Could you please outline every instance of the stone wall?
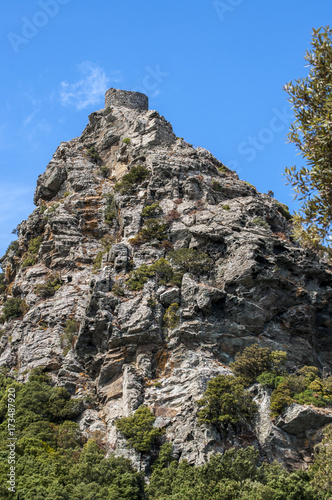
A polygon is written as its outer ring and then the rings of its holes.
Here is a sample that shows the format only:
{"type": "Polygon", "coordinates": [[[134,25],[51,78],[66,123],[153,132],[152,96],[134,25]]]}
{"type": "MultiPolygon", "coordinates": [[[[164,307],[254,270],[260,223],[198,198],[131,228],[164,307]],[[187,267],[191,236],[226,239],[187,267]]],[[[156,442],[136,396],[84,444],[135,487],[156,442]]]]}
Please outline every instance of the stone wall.
{"type": "Polygon", "coordinates": [[[112,88],[106,92],[105,97],[105,107],[122,106],[131,109],[138,109],[148,111],[148,97],[141,93],[137,92],[120,90],[112,88]]]}

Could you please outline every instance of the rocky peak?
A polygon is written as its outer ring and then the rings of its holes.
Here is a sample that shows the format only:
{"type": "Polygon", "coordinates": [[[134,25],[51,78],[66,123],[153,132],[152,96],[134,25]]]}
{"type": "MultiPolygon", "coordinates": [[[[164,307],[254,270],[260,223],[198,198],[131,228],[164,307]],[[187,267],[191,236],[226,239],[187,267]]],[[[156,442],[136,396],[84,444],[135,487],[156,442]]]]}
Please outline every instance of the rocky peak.
{"type": "MultiPolygon", "coordinates": [[[[105,428],[109,448],[136,458],[126,447],[114,426],[116,417],[130,414],[143,403],[151,408],[179,456],[197,464],[203,463],[214,452],[242,442],[239,436],[225,437],[197,423],[195,402],[203,396],[208,380],[219,374],[229,373],[228,364],[239,350],[256,342],[261,346],[288,351],[289,364],[294,367],[305,364],[331,371],[331,269],[320,262],[318,256],[301,247],[292,240],[287,207],[243,181],[205,149],[194,147],[174,135],[171,124],[155,110],[148,110],[148,98],[142,94],[111,89],[106,92],[105,108],[90,114],[88,124],[80,137],[61,143],[43,174],[38,178],[34,201],[37,209],[19,227],[18,245],[2,258],[6,287],[2,303],[13,298],[20,299],[21,314],[3,316],[5,332],[0,339],[0,365],[7,366],[23,381],[32,367],[45,366],[57,384],[65,385],[72,393],[95,401],[95,410],[87,409],[80,421],[85,429],[105,428]]],[[[281,458],[275,450],[269,454],[281,458]]]]}

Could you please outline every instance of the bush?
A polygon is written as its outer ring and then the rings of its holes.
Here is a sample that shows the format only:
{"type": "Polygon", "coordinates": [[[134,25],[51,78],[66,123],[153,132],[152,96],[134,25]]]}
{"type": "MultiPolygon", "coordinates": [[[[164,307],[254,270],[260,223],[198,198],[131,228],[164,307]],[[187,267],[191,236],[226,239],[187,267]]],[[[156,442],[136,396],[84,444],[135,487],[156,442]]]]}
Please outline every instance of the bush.
{"type": "MultiPolygon", "coordinates": [[[[53,203],[55,204],[51,204],[47,209],[47,212],[48,214],[55,213],[57,209],[60,205],[59,203],[53,203]]],[[[46,220],[48,220],[47,217],[46,220]]]]}
{"type": "Polygon", "coordinates": [[[245,184],[251,188],[255,190],[256,190],[256,187],[250,183],[246,181],[243,181],[244,183],[245,184]]]}
{"type": "Polygon", "coordinates": [[[213,263],[211,259],[203,252],[194,249],[182,248],[169,253],[168,256],[173,264],[177,266],[182,272],[190,272],[197,275],[203,274],[210,271],[213,263]]]}
{"type": "Polygon", "coordinates": [[[116,283],[112,286],[111,292],[112,290],[112,293],[118,296],[122,296],[121,297],[125,296],[125,291],[123,287],[120,284],[116,283]]]}
{"type": "Polygon", "coordinates": [[[229,375],[219,375],[208,382],[208,386],[203,398],[196,402],[201,409],[198,413],[198,419],[200,423],[210,423],[215,425],[220,428],[221,424],[225,424],[226,428],[228,424],[243,424],[248,423],[257,410],[256,404],[252,401],[252,397],[249,392],[245,390],[242,378],[229,375]]]}
{"type": "Polygon", "coordinates": [[[58,289],[62,286],[63,282],[58,275],[54,275],[49,277],[47,281],[43,284],[37,285],[35,289],[35,293],[39,296],[45,298],[53,296],[58,289]]]}
{"type": "Polygon", "coordinates": [[[179,317],[177,313],[180,306],[176,303],[172,303],[168,308],[163,318],[163,320],[166,326],[170,329],[174,329],[179,323],[179,317]]]}
{"type": "Polygon", "coordinates": [[[150,266],[143,264],[137,269],[131,272],[129,277],[126,283],[130,291],[137,291],[142,289],[144,285],[148,280],[154,276],[154,273],[150,266]]]}
{"type": "Polygon", "coordinates": [[[160,285],[165,285],[170,282],[173,276],[173,270],[171,266],[167,260],[163,258],[161,258],[151,265],[150,268],[154,273],[155,277],[157,281],[160,285]]]}
{"type": "Polygon", "coordinates": [[[88,148],[87,149],[87,153],[90,158],[95,162],[97,163],[102,160],[99,154],[93,145],[92,147],[88,148]]]}
{"type": "Polygon", "coordinates": [[[3,294],[5,292],[6,288],[5,279],[5,275],[4,273],[0,273],[0,294],[3,294]]]}
{"type": "Polygon", "coordinates": [[[253,224],[263,227],[266,229],[268,229],[270,228],[269,224],[261,217],[259,216],[255,218],[252,221],[253,224]]]}
{"type": "Polygon", "coordinates": [[[172,268],[165,258],[161,258],[153,264],[149,265],[143,264],[139,268],[132,271],[126,283],[130,291],[136,291],[141,290],[146,282],[150,279],[155,278],[159,284],[167,284],[171,280],[173,276],[173,272],[172,268]]]}
{"type": "Polygon", "coordinates": [[[211,186],[214,191],[218,192],[222,192],[223,189],[221,185],[218,181],[214,180],[212,180],[211,186]]]}
{"type": "MultiPolygon", "coordinates": [[[[304,405],[312,405],[323,408],[332,406],[332,377],[328,377],[322,380],[319,376],[319,371],[316,367],[310,366],[304,366],[293,374],[275,378],[275,389],[272,394],[271,399],[271,415],[275,417],[285,410],[287,406],[295,402],[304,405]]],[[[261,383],[264,374],[256,379],[261,383]]]]}
{"type": "Polygon", "coordinates": [[[279,202],[277,202],[277,210],[285,217],[287,221],[290,221],[292,218],[291,213],[290,215],[289,207],[286,205],[279,202]]]}
{"type": "Polygon", "coordinates": [[[29,267],[34,265],[36,261],[36,257],[33,255],[28,254],[24,254],[23,257],[22,264],[21,264],[23,268],[29,267]]]}
{"type": "Polygon", "coordinates": [[[273,369],[281,371],[279,367],[286,361],[286,353],[282,351],[275,351],[272,354],[268,348],[261,348],[255,343],[249,347],[245,348],[242,353],[235,356],[234,362],[230,363],[230,367],[234,374],[241,377],[246,384],[249,385],[255,382],[258,376],[264,372],[273,370],[273,369]]]}
{"type": "Polygon", "coordinates": [[[284,377],[280,376],[279,376],[274,372],[265,371],[260,375],[256,379],[258,383],[264,387],[269,387],[267,388],[275,389],[284,379],[284,377]]]}
{"type": "Polygon", "coordinates": [[[100,270],[103,257],[108,251],[107,249],[103,249],[98,252],[94,260],[93,267],[94,271],[100,270]]]}
{"type": "Polygon", "coordinates": [[[180,219],[181,215],[176,209],[173,209],[167,213],[166,219],[169,225],[170,224],[180,219]]]}
{"type": "Polygon", "coordinates": [[[271,365],[270,350],[266,347],[260,347],[256,344],[254,344],[249,347],[246,347],[241,354],[236,354],[234,362],[229,365],[230,368],[237,376],[242,377],[243,381],[248,385],[254,383],[258,376],[262,373],[271,370],[271,365]]]}
{"type": "Polygon", "coordinates": [[[223,209],[227,211],[231,210],[230,209],[230,207],[227,203],[226,205],[222,206],[223,209]]]}
{"type": "Polygon", "coordinates": [[[100,172],[103,177],[106,178],[109,176],[110,172],[110,168],[106,165],[102,165],[100,168],[100,172]]]}
{"type": "Polygon", "coordinates": [[[277,388],[273,392],[271,398],[271,402],[270,406],[271,416],[274,417],[278,416],[279,414],[283,412],[285,408],[294,402],[289,384],[287,380],[285,380],[279,384],[277,388]]]}
{"type": "Polygon", "coordinates": [[[74,319],[67,319],[65,324],[64,333],[71,342],[72,340],[74,335],[77,331],[78,329],[78,325],[76,320],[74,319]]]}
{"type": "Polygon", "coordinates": [[[153,203],[153,204],[145,206],[142,211],[141,216],[141,217],[146,219],[150,218],[154,218],[159,215],[162,211],[162,210],[158,202],[153,203]]]}
{"type": "Polygon", "coordinates": [[[128,138],[124,138],[122,142],[123,143],[127,145],[130,144],[131,140],[131,139],[127,137],[128,138]]]}
{"type": "Polygon", "coordinates": [[[143,244],[154,239],[161,241],[167,238],[167,231],[168,227],[167,223],[160,221],[160,220],[152,218],[145,221],[143,226],[138,233],[134,238],[129,239],[129,242],[131,245],[138,246],[143,244]]]}
{"type": "Polygon", "coordinates": [[[151,307],[149,308],[153,309],[155,308],[157,304],[157,300],[156,298],[151,296],[147,299],[147,303],[148,307],[151,307]]]}
{"type": "Polygon", "coordinates": [[[76,338],[76,334],[78,330],[78,322],[74,319],[67,319],[65,325],[63,332],[63,333],[60,338],[60,343],[63,350],[65,356],[69,351],[73,345],[74,342],[76,338]]]}
{"type": "Polygon", "coordinates": [[[170,281],[170,284],[177,285],[175,286],[181,287],[182,283],[182,281],[184,273],[182,272],[174,272],[173,276],[170,281]]]}
{"type": "Polygon", "coordinates": [[[136,192],[137,186],[150,176],[150,171],[142,165],[138,165],[131,168],[129,172],[122,177],[121,181],[115,184],[114,189],[122,194],[131,194],[136,192]]]}
{"type": "Polygon", "coordinates": [[[313,478],[312,482],[317,495],[323,494],[325,498],[331,498],[332,494],[332,425],[329,425],[324,428],[322,441],[316,447],[313,465],[310,466],[310,472],[313,478]]]}
{"type": "Polygon", "coordinates": [[[320,494],[319,485],[316,492],[310,484],[310,475],[303,471],[289,472],[280,465],[264,463],[260,465],[259,452],[253,446],[237,450],[233,447],[222,454],[212,455],[209,461],[202,466],[194,467],[190,466],[186,460],[176,461],[172,456],[172,450],[170,445],[167,443],[161,447],[158,461],[153,466],[153,471],[147,491],[149,499],[158,500],[177,500],[188,499],[203,500],[232,500],[236,499],[247,500],[289,500],[293,499],[310,500],[321,500],[326,497],[320,494]]]}
{"type": "Polygon", "coordinates": [[[115,202],[114,197],[112,194],[106,194],[104,196],[106,200],[106,205],[104,213],[104,219],[107,224],[111,225],[116,218],[117,216],[117,211],[115,202]]]}
{"type": "Polygon", "coordinates": [[[42,242],[42,237],[40,236],[37,237],[32,239],[29,243],[28,248],[28,252],[33,255],[37,255],[41,244],[42,242]]]}
{"type": "Polygon", "coordinates": [[[7,300],[4,305],[3,308],[2,312],[5,319],[6,320],[20,318],[22,317],[26,309],[26,305],[25,301],[20,298],[16,297],[7,300]]]}
{"type": "Polygon", "coordinates": [[[132,447],[142,453],[149,452],[152,446],[162,434],[162,429],[152,427],[156,418],[148,407],[144,406],[140,406],[136,411],[133,416],[120,418],[115,423],[117,429],[125,436],[128,441],[128,446],[132,447]]]}

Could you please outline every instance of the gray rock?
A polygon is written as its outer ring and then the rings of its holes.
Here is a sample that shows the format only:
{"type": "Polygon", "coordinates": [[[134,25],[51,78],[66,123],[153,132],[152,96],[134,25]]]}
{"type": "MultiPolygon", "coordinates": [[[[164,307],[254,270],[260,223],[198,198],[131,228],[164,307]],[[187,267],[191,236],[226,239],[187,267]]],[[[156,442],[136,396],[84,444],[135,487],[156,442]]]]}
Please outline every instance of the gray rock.
{"type": "Polygon", "coordinates": [[[180,292],[179,288],[175,287],[168,289],[162,293],[160,294],[159,299],[162,304],[167,307],[171,304],[174,303],[179,303],[180,299],[180,292]]]}
{"type": "MultiPolygon", "coordinates": [[[[214,427],[198,424],[196,401],[202,398],[209,380],[217,375],[230,373],[227,366],[239,351],[255,342],[261,346],[288,351],[289,368],[306,364],[332,371],[331,320],[331,267],[317,255],[301,247],[291,239],[291,227],[273,198],[257,192],[203,148],[195,148],[174,136],[171,124],[155,110],[148,111],[147,97],[139,93],[110,89],[106,95],[106,108],[92,113],[87,126],[80,137],[60,145],[44,174],[38,178],[35,200],[38,206],[28,218],[19,225],[18,251],[12,249],[1,260],[7,286],[6,298],[16,296],[25,300],[28,310],[22,318],[6,321],[0,343],[0,365],[18,370],[19,380],[25,380],[30,369],[42,365],[47,366],[55,383],[67,387],[73,395],[93,395],[100,408],[97,415],[89,410],[81,417],[82,428],[104,432],[109,449],[132,459],[137,467],[147,468],[152,459],[127,448],[125,440],[115,429],[115,419],[132,413],[142,404],[147,405],[156,415],[156,425],[165,428],[165,438],[174,444],[174,454],[194,464],[202,464],[214,453],[235,446],[244,446],[249,443],[233,430],[219,433],[214,427]],[[127,281],[131,271],[166,257],[171,247],[195,249],[207,253],[212,263],[210,269],[195,274],[184,273],[181,286],[169,288],[159,283],[156,275],[144,276],[138,290],[128,290],[127,281]],[[142,228],[142,208],[157,201],[168,224],[166,242],[153,237],[140,246],[129,242],[142,228]],[[148,170],[147,178],[128,189],[121,190],[123,176],[139,164],[148,170]],[[42,242],[33,265],[24,268],[22,256],[27,252],[30,241],[39,236],[42,242]],[[61,280],[61,286],[50,296],[41,298],[37,287],[55,276],[61,280]],[[169,304],[179,303],[178,324],[172,329],[165,326],[164,316],[169,304]],[[114,221],[105,221],[106,195],[113,195],[116,207],[114,221]],[[77,331],[68,339],[65,332],[68,319],[76,320],[77,331]],[[124,292],[114,289],[114,282],[120,284],[124,292]],[[105,417],[107,432],[99,422],[105,417]],[[257,219],[267,223],[268,227],[257,224],[257,219]],[[129,144],[121,143],[127,136],[129,144]],[[97,154],[91,155],[92,146],[97,154]]],[[[290,467],[305,467],[326,423],[330,421],[330,413],[309,408],[290,407],[276,426],[269,417],[270,394],[256,387],[254,394],[260,410],[251,430],[251,440],[269,460],[276,459],[290,467]]],[[[186,268],[173,268],[182,273],[186,268]]]]}
{"type": "Polygon", "coordinates": [[[308,431],[312,431],[331,423],[332,421],[332,411],[330,410],[314,408],[310,406],[305,406],[295,403],[288,407],[280,418],[276,421],[276,425],[289,434],[298,435],[304,434],[308,431]]]}

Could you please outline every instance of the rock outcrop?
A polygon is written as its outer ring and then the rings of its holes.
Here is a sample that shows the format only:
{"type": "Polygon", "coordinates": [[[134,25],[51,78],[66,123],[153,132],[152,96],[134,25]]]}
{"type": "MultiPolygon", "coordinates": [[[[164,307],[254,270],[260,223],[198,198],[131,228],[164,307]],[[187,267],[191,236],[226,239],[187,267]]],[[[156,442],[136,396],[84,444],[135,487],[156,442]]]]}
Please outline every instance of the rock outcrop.
{"type": "Polygon", "coordinates": [[[305,364],[331,371],[332,292],[331,269],[314,254],[292,241],[287,208],[268,195],[260,193],[202,148],[195,148],[175,136],[171,125],[157,111],[148,110],[147,97],[141,94],[110,89],[106,94],[106,108],[90,114],[88,124],[80,137],[60,144],[46,170],[38,179],[35,197],[36,210],[19,227],[18,249],[9,251],[2,259],[7,287],[4,296],[21,298],[25,313],[23,317],[6,320],[0,342],[1,350],[0,365],[9,367],[22,381],[32,367],[45,366],[57,384],[65,385],[71,393],[83,397],[87,408],[79,421],[86,432],[106,432],[109,449],[138,458],[127,447],[113,424],[117,417],[130,414],[142,404],[149,406],[157,416],[156,425],[165,429],[165,437],[174,444],[175,454],[196,464],[204,463],[211,453],[250,442],[262,447],[270,459],[276,458],[292,466],[303,466],[308,454],[295,452],[303,436],[316,433],[330,420],[330,416],[320,416],[312,410],[294,407],[275,425],[269,420],[266,396],[260,394],[260,431],[249,436],[221,435],[212,429],[198,424],[196,401],[202,397],[208,381],[215,375],[229,373],[228,364],[239,350],[257,341],[260,346],[287,351],[290,365],[294,367],[305,364]],[[150,273],[140,288],[128,287],[128,276],[144,264],[150,266],[169,255],[169,250],[193,249],[208,255],[209,265],[193,272],[184,269],[177,281],[158,279],[158,272],[150,273]],[[142,215],[143,207],[155,205],[157,212],[153,217],[162,233],[152,232],[138,243],[135,238],[148,219],[142,215]],[[164,316],[172,304],[177,304],[174,326],[168,328],[164,316]],[[139,166],[144,176],[128,181],[125,176],[139,166]],[[41,243],[32,260],[29,245],[33,240],[41,243]],[[51,286],[57,277],[59,286],[51,286]]]}

